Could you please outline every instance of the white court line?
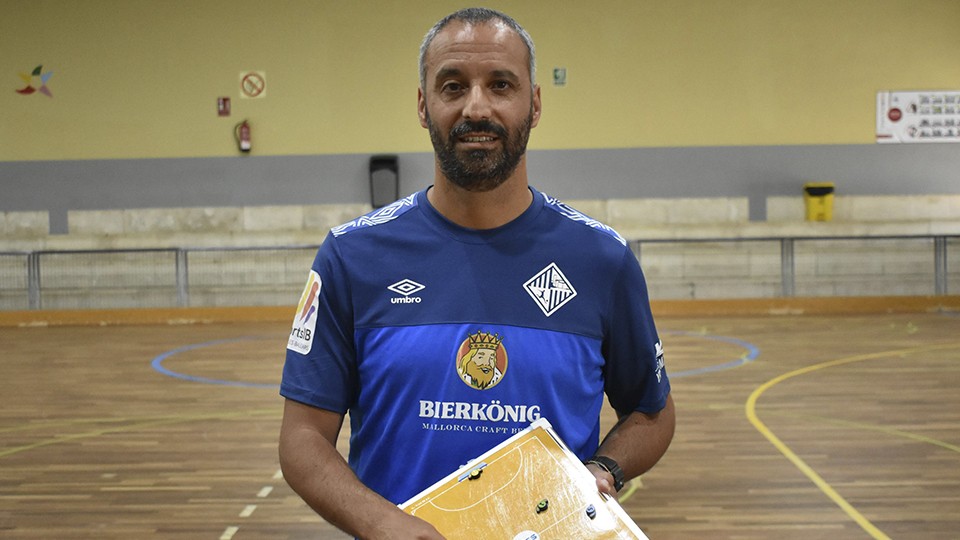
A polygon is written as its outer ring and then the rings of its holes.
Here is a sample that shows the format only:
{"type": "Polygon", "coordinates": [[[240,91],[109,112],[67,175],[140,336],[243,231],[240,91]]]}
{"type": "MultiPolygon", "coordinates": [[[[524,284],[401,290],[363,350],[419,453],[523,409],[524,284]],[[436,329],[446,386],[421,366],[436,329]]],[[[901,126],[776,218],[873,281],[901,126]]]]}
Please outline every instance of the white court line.
{"type": "MultiPolygon", "coordinates": [[[[239,526],[230,526],[225,529],[219,540],[231,540],[233,537],[239,530],[239,526]]],[[[239,517],[244,518],[250,517],[257,508],[257,505],[246,505],[243,510],[239,513],[239,517]]],[[[267,497],[273,492],[273,486],[265,486],[257,493],[257,497],[262,499],[267,497]]],[[[282,471],[278,470],[273,476],[274,480],[282,478],[282,471]]]]}

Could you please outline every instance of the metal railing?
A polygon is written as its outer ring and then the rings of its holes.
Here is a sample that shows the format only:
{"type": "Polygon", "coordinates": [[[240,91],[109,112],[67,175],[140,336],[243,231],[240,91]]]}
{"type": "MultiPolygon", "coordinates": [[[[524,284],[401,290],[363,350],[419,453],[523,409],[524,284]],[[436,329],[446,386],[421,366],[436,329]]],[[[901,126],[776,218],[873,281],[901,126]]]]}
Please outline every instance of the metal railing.
{"type": "Polygon", "coordinates": [[[246,305],[282,305],[295,302],[304,283],[318,245],[302,246],[223,248],[171,248],[149,249],[0,252],[0,309],[72,309],[246,305]]]}
{"type": "Polygon", "coordinates": [[[652,298],[712,298],[846,296],[947,295],[950,290],[960,290],[960,235],[888,235],[884,236],[831,236],[657,239],[635,240],[631,244],[646,273],[652,298]],[[672,274],[665,276],[657,271],[665,268],[672,274]]]}
{"type": "MultiPolygon", "coordinates": [[[[960,288],[960,235],[883,236],[648,239],[630,240],[631,249],[642,263],[652,298],[723,298],[825,296],[945,295],[960,288]]],[[[286,305],[297,301],[318,245],[232,248],[193,248],[0,252],[0,310],[265,305],[286,305]]]]}

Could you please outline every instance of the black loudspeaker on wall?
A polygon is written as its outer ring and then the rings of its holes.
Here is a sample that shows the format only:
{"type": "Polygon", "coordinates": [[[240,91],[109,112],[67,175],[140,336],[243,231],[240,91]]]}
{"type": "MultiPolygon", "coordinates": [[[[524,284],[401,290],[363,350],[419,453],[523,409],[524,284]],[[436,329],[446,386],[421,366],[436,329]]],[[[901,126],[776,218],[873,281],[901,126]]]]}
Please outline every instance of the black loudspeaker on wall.
{"type": "Polygon", "coordinates": [[[370,157],[370,173],[371,203],[373,208],[380,208],[393,202],[399,198],[399,172],[398,157],[394,155],[378,155],[370,157]]]}

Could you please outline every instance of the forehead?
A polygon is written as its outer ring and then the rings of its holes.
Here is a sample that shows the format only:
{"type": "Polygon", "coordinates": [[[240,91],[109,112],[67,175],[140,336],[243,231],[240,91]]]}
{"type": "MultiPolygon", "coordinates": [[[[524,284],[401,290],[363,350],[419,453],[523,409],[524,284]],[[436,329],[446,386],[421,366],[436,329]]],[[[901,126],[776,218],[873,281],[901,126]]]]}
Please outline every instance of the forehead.
{"type": "Polygon", "coordinates": [[[475,24],[453,21],[438,33],[427,49],[424,60],[428,79],[440,69],[455,67],[461,69],[471,66],[495,69],[510,69],[518,75],[528,72],[529,53],[524,42],[516,32],[501,21],[493,20],[475,24]]]}

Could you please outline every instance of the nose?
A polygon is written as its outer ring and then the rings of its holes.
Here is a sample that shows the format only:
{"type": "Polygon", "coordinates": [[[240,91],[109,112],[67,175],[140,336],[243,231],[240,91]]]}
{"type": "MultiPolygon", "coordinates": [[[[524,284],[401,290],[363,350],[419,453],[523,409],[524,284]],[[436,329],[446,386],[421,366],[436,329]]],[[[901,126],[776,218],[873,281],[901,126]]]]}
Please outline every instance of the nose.
{"type": "Polygon", "coordinates": [[[491,114],[491,104],[489,98],[485,92],[483,87],[479,85],[473,85],[467,94],[462,113],[463,118],[475,121],[489,119],[491,114]]]}

